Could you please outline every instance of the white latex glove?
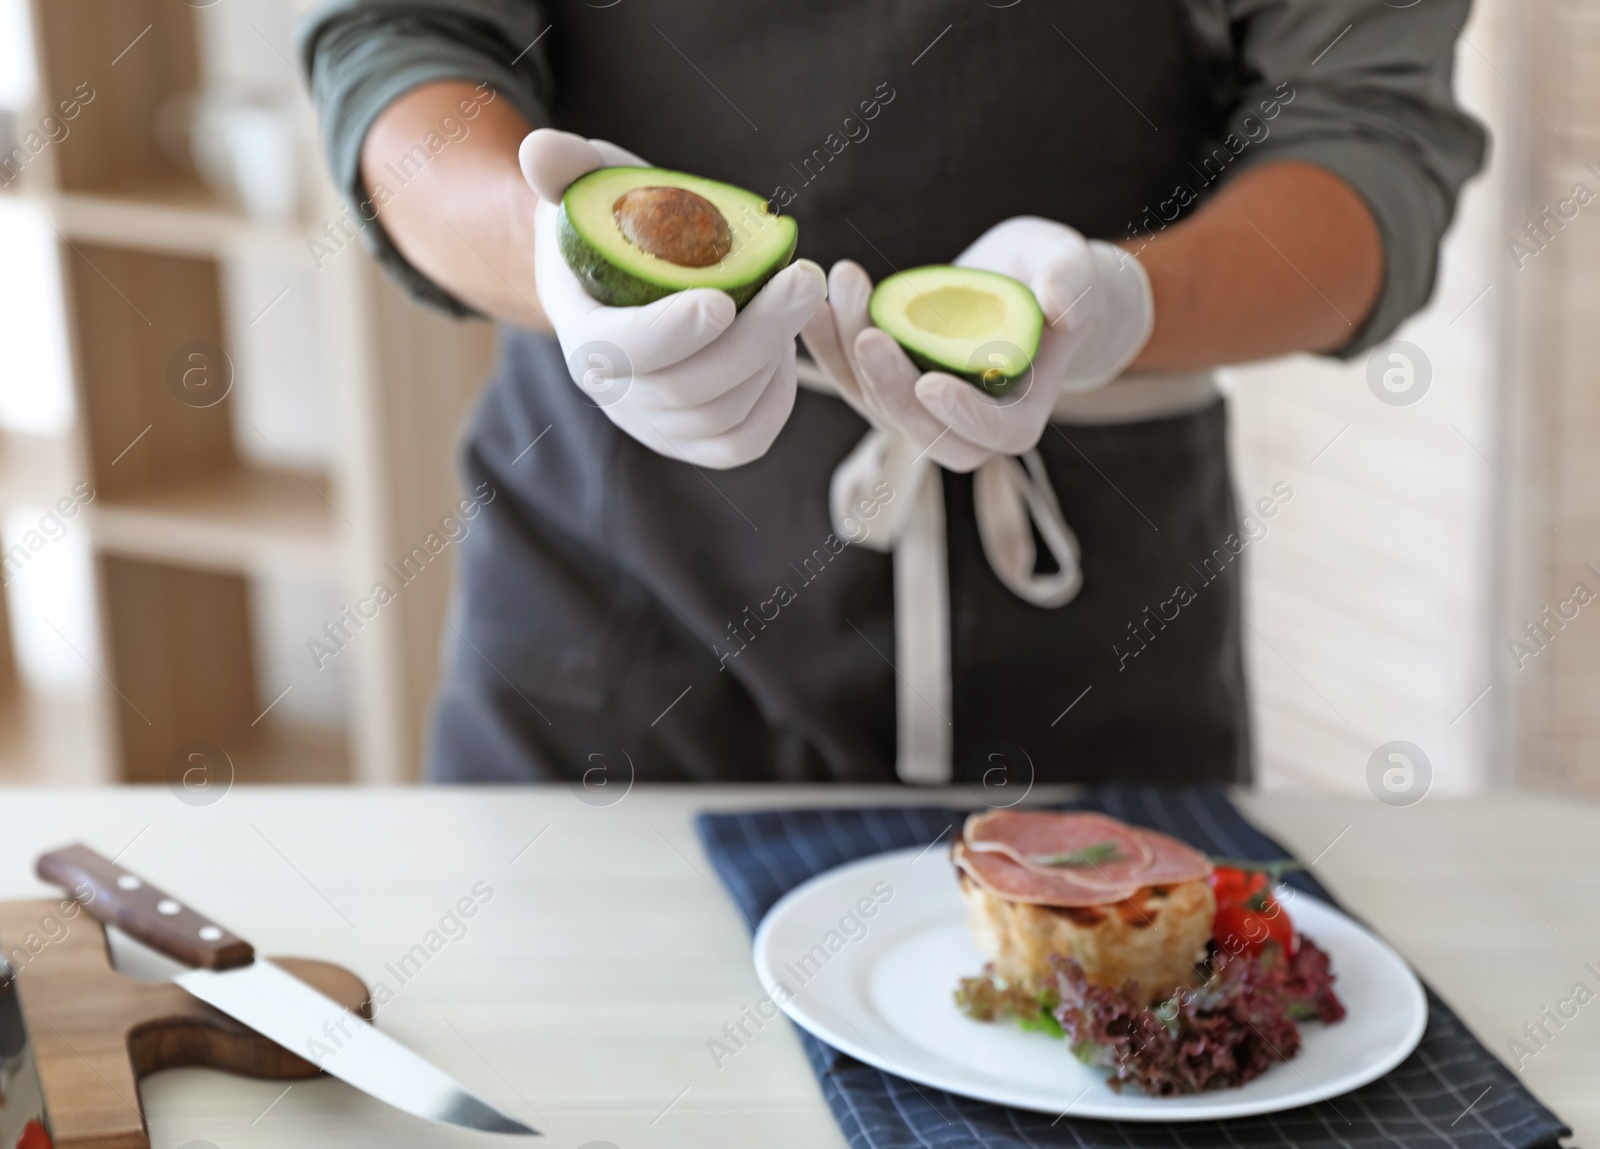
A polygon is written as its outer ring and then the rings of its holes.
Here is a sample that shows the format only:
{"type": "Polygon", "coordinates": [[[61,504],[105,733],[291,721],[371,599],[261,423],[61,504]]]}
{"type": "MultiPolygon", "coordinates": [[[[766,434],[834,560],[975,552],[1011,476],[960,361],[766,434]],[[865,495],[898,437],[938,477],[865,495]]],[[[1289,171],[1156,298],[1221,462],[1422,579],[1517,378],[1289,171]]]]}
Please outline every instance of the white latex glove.
{"type": "Polygon", "coordinates": [[[891,336],[871,326],[866,309],[872,286],[863,269],[847,260],[835,265],[829,277],[829,302],[818,309],[803,334],[808,349],[844,395],[870,421],[908,436],[946,469],[970,472],[993,454],[1021,455],[1039,442],[1061,390],[1084,391],[1104,385],[1120,374],[1146,344],[1153,326],[1154,310],[1148,279],[1135,258],[1112,244],[1088,240],[1067,226],[1035,217],[1014,217],[990,229],[955,259],[955,264],[1003,273],[1030,287],[1047,321],[1030,379],[1004,396],[992,396],[949,373],[920,372],[891,336]]]}
{"type": "Polygon", "coordinates": [[[741,312],[726,293],[712,289],[687,289],[642,307],[606,307],[588,295],[559,252],[556,219],[562,194],[574,179],[601,166],[648,166],[642,159],[612,144],[550,129],[538,129],[525,138],[518,153],[525,177],[541,199],[536,218],[536,280],[542,308],[552,323],[575,382],[621,430],[658,453],[717,470],[739,466],[765,455],[792,411],[796,389],[794,337],[826,296],[826,277],[816,263],[801,259],[774,276],[741,312]]]}
{"type": "Polygon", "coordinates": [[[920,403],[913,388],[919,372],[896,342],[871,325],[868,308],[873,285],[864,269],[852,261],[839,261],[828,274],[828,300],[819,307],[801,333],[811,356],[832,381],[844,399],[875,428],[900,433],[941,467],[958,472],[973,471],[993,453],[961,437],[920,403]],[[886,346],[874,336],[884,336],[886,346]]]}

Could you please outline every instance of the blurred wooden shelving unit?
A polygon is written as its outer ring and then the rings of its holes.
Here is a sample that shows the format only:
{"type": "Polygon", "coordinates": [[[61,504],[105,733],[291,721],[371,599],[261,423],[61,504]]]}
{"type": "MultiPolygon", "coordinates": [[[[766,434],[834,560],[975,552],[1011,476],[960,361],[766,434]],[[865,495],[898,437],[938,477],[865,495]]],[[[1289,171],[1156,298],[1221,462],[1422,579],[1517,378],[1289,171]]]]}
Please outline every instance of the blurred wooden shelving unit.
{"type": "MultiPolygon", "coordinates": [[[[293,222],[260,222],[212,191],[159,145],[156,121],[170,101],[203,86],[208,71],[200,5],[173,0],[31,0],[38,97],[21,122],[34,125],[87,86],[95,94],[72,122],[69,137],[40,151],[5,195],[32,205],[57,235],[77,415],[62,435],[0,435],[0,508],[48,507],[83,482],[95,493],[80,517],[92,546],[100,638],[94,693],[73,710],[85,754],[104,758],[82,776],[169,783],[181,773],[179,747],[199,740],[222,747],[241,780],[401,782],[416,776],[427,702],[434,683],[448,580],[444,572],[412,584],[362,628],[339,658],[349,705],[343,730],[279,722],[271,707],[279,684],[262,680],[250,600],[252,580],[281,576],[326,580],[349,605],[368,593],[388,562],[415,545],[459,502],[453,470],[454,433],[489,365],[491,331],[422,311],[390,287],[355,243],[312,274],[311,242],[340,210],[331,187],[319,176],[293,222]],[[305,260],[319,340],[337,433],[326,465],[313,469],[260,442],[242,450],[229,392],[234,371],[227,293],[230,260],[305,260]]],[[[62,703],[28,698],[11,655],[11,624],[0,603],[0,764],[29,753],[40,723],[59,723],[62,703]]],[[[255,28],[294,85],[292,47],[255,28]]],[[[280,6],[284,29],[297,0],[255,0],[280,6]]]]}

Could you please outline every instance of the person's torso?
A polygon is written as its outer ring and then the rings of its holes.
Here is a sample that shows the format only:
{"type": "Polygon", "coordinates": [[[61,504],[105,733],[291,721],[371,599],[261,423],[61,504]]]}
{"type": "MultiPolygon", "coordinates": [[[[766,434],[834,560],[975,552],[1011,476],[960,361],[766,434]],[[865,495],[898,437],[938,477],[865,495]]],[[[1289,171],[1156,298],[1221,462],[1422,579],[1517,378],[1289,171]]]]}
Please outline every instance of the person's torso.
{"type": "MultiPolygon", "coordinates": [[[[508,332],[501,368],[469,449],[469,480],[506,492],[506,503],[469,541],[456,700],[442,709],[440,752],[501,778],[562,773],[591,754],[624,751],[644,778],[888,780],[894,778],[895,624],[889,557],[838,542],[828,515],[829,476],[867,426],[838,400],[806,394],[765,458],[727,472],[703,473],[632,441],[578,395],[553,344],[532,333],[508,332]]],[[[737,183],[764,194],[800,222],[799,253],[823,264],[854,257],[876,278],[913,264],[949,262],[982,231],[1014,214],[1038,214],[1111,239],[1137,231],[1147,210],[1166,216],[1216,113],[1178,0],[866,3],[703,0],[691,6],[652,0],[547,0],[557,126],[614,141],[658,164],[737,183]]],[[[1023,746],[1044,780],[1238,778],[1244,749],[1235,588],[1205,591],[1149,648],[1128,655],[1130,632],[1235,528],[1219,410],[1153,423],[1046,434],[1041,450],[1083,547],[1084,591],[1057,611],[1022,604],[989,571],[975,533],[968,476],[947,476],[956,778],[988,776],[982,748],[1000,742],[1023,746]]]]}
{"type": "Polygon", "coordinates": [[[947,262],[990,225],[1014,215],[1037,215],[1064,222],[1093,237],[1120,238],[1138,231],[1141,216],[1172,200],[1175,187],[1194,180],[1188,164],[1217,119],[1184,6],[1176,0],[1020,0],[988,4],[970,0],[817,0],[799,5],[782,0],[633,0],[607,5],[581,0],[548,0],[557,127],[625,145],[655,164],[729,181],[762,194],[800,223],[800,254],[824,264],[854,258],[876,277],[913,265],[947,262]]]}

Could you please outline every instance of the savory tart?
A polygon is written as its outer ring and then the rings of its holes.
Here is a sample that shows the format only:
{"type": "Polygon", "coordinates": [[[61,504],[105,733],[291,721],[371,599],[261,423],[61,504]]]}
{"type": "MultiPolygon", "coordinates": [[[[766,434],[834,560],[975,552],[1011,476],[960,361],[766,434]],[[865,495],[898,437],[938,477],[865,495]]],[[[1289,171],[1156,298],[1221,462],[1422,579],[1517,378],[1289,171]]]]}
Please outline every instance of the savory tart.
{"type": "Polygon", "coordinates": [[[1042,811],[993,811],[969,817],[952,852],[975,940],[989,959],[981,975],[962,979],[955,995],[957,1007],[976,1021],[1007,1021],[1063,1039],[1080,1061],[1105,1070],[1113,1089],[1131,1085],[1157,1097],[1239,1086],[1299,1053],[1302,1022],[1336,1023],[1344,1016],[1329,955],[1297,931],[1272,890],[1280,874],[1296,863],[1213,862],[1177,840],[1097,814],[1042,811]]]}
{"type": "Polygon", "coordinates": [[[1076,960],[1090,983],[1119,988],[1132,981],[1146,1002],[1159,1001],[1191,983],[1212,932],[1217,903],[1207,881],[1213,867],[1206,856],[1175,839],[1094,813],[1001,810],[971,815],[952,851],[975,942],[1001,977],[1017,982],[1051,977],[1053,955],[1076,960]]]}

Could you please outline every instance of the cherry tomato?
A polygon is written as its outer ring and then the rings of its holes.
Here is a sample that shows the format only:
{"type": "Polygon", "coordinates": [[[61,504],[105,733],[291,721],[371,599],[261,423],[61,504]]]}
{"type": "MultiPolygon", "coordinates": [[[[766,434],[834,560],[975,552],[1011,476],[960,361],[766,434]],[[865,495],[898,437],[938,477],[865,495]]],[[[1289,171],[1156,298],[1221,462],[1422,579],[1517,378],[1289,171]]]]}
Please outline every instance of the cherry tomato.
{"type": "Polygon", "coordinates": [[[1268,874],[1258,870],[1249,871],[1218,865],[1209,876],[1207,881],[1214,893],[1218,905],[1246,903],[1268,888],[1268,874]]]}
{"type": "Polygon", "coordinates": [[[1213,938],[1224,952],[1259,954],[1269,941],[1277,942],[1285,955],[1294,952],[1295,935],[1288,915],[1270,893],[1264,891],[1257,895],[1254,903],[1232,902],[1219,905],[1214,919],[1213,938]]]}
{"type": "Polygon", "coordinates": [[[53,1142],[48,1132],[38,1120],[30,1120],[25,1126],[16,1144],[16,1149],[53,1149],[53,1142]]]}

